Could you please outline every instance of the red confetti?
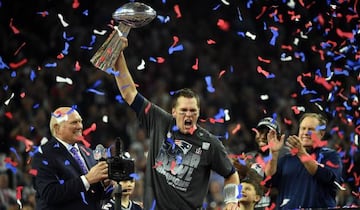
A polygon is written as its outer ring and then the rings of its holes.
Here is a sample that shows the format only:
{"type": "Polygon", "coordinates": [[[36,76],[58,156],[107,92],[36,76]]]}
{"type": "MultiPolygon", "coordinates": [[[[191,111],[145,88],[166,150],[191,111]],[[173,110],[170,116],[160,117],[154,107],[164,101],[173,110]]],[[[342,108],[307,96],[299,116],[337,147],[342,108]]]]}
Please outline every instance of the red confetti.
{"type": "Polygon", "coordinates": [[[223,71],[220,71],[218,78],[219,79],[227,72],[225,70],[221,70],[223,71]]]}
{"type": "Polygon", "coordinates": [[[5,115],[7,118],[12,119],[13,119],[13,116],[11,112],[6,112],[5,115]]]}
{"type": "Polygon", "coordinates": [[[212,44],[216,44],[216,42],[214,40],[210,39],[208,41],[207,39],[207,44],[211,45],[212,44]]]}
{"type": "Polygon", "coordinates": [[[287,50],[292,51],[293,49],[291,45],[281,45],[281,49],[283,49],[287,50]]]}
{"type": "Polygon", "coordinates": [[[91,132],[96,130],[96,123],[92,123],[92,125],[88,128],[83,131],[83,135],[86,136],[91,132]]]}
{"type": "Polygon", "coordinates": [[[290,119],[284,118],[284,123],[288,125],[292,125],[292,120],[290,119]]]}
{"type": "Polygon", "coordinates": [[[85,147],[89,148],[91,145],[84,137],[85,136],[81,136],[77,139],[80,141],[84,144],[85,147]]]}
{"type": "Polygon", "coordinates": [[[262,146],[261,149],[260,147],[261,151],[265,152],[266,151],[270,148],[270,145],[264,145],[266,146],[262,146]]]}
{"type": "Polygon", "coordinates": [[[350,32],[345,32],[338,28],[337,27],[336,32],[340,38],[354,39],[352,38],[354,38],[354,34],[350,32]]]}
{"type": "Polygon", "coordinates": [[[75,64],[75,71],[80,71],[81,67],[79,61],[76,61],[75,64]]]}
{"type": "Polygon", "coordinates": [[[21,32],[14,26],[13,25],[13,18],[10,19],[10,24],[9,25],[12,30],[14,33],[14,34],[18,34],[21,32]]]}
{"type": "Polygon", "coordinates": [[[259,19],[265,12],[267,8],[266,6],[263,6],[261,11],[259,15],[255,17],[257,18],[255,19],[259,19]]]}
{"type": "Polygon", "coordinates": [[[173,36],[173,41],[174,41],[172,45],[170,46],[172,47],[176,46],[179,41],[179,38],[177,36],[173,36]]]}
{"type": "Polygon", "coordinates": [[[150,103],[146,106],[145,110],[145,114],[147,114],[149,112],[151,105],[151,103],[150,103]]]}
{"type": "Polygon", "coordinates": [[[290,151],[291,155],[293,155],[293,156],[297,154],[299,151],[299,149],[297,148],[292,148],[290,151]]]}
{"type": "Polygon", "coordinates": [[[328,160],[325,164],[326,165],[332,168],[339,168],[339,165],[335,164],[328,160]]]}
{"type": "Polygon", "coordinates": [[[64,58],[64,55],[61,53],[57,55],[57,59],[59,59],[60,60],[64,58]]]}
{"type": "Polygon", "coordinates": [[[177,163],[173,160],[171,163],[171,167],[170,168],[171,174],[175,175],[177,173],[174,171],[176,164],[177,163]]]}
{"type": "Polygon", "coordinates": [[[325,78],[319,76],[315,76],[315,82],[322,85],[329,91],[333,88],[333,86],[327,82],[325,78]]]}
{"type": "Polygon", "coordinates": [[[262,74],[266,77],[267,77],[271,74],[270,73],[263,69],[261,68],[263,67],[259,66],[257,68],[257,72],[262,74]]]}
{"type": "Polygon", "coordinates": [[[78,8],[80,4],[78,0],[74,0],[72,6],[73,9],[77,9],[78,8]]]}
{"type": "Polygon", "coordinates": [[[221,30],[225,31],[229,31],[230,27],[230,24],[226,21],[222,19],[219,19],[217,23],[217,25],[221,30]]]}
{"type": "Polygon", "coordinates": [[[163,164],[162,161],[160,161],[156,163],[152,168],[156,168],[162,165],[163,164]]]}
{"type": "Polygon", "coordinates": [[[192,67],[193,70],[198,70],[198,58],[196,58],[195,63],[192,67]]]}
{"type": "Polygon", "coordinates": [[[262,180],[260,184],[263,186],[264,186],[267,181],[271,179],[271,176],[267,176],[263,181],[262,180]]]}
{"type": "Polygon", "coordinates": [[[36,176],[37,176],[38,172],[36,169],[30,169],[28,173],[31,175],[36,176]]]}
{"type": "Polygon", "coordinates": [[[12,62],[9,64],[12,69],[16,69],[23,65],[27,63],[29,61],[25,58],[23,59],[17,63],[12,63],[12,62]]]}
{"type": "Polygon", "coordinates": [[[13,161],[12,160],[10,157],[5,157],[4,160],[5,163],[8,163],[13,166],[15,167],[19,164],[17,162],[13,161]]]}
{"type": "Polygon", "coordinates": [[[20,92],[20,97],[23,98],[27,95],[25,94],[27,93],[23,92],[21,94],[20,92]]]}
{"type": "Polygon", "coordinates": [[[157,63],[164,63],[165,62],[165,58],[161,57],[157,57],[157,63]]]}
{"type": "Polygon", "coordinates": [[[297,106],[292,106],[291,109],[293,110],[294,114],[298,115],[300,112],[300,111],[297,106]]]}
{"type": "Polygon", "coordinates": [[[241,129],[241,125],[238,123],[234,129],[233,129],[231,133],[234,134],[241,129]]]}
{"type": "Polygon", "coordinates": [[[19,48],[15,51],[14,56],[18,54],[20,51],[26,44],[24,41],[19,48]]]}
{"type": "Polygon", "coordinates": [[[174,10],[176,14],[176,18],[181,18],[182,17],[179,5],[176,4],[174,7],[174,10]]]}
{"type": "Polygon", "coordinates": [[[88,156],[92,155],[87,151],[87,150],[82,147],[80,147],[83,152],[88,156]]]}
{"type": "Polygon", "coordinates": [[[16,196],[17,200],[21,200],[22,196],[22,192],[23,186],[17,186],[16,189],[16,196]]]}
{"type": "Polygon", "coordinates": [[[265,63],[271,63],[271,60],[267,60],[262,58],[263,57],[258,56],[258,60],[265,63]]]}
{"type": "Polygon", "coordinates": [[[34,143],[29,139],[27,139],[27,138],[23,136],[17,135],[16,138],[16,140],[24,143],[26,148],[26,152],[29,152],[31,149],[34,143]]]}

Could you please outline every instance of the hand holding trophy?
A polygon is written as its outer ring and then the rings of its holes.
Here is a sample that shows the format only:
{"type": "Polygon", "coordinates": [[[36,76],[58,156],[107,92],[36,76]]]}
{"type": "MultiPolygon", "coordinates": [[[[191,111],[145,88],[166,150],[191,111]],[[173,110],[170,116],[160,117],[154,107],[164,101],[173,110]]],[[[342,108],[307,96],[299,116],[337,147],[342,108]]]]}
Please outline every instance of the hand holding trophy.
{"type": "Polygon", "coordinates": [[[112,16],[115,20],[119,22],[119,25],[114,27],[115,32],[110,35],[90,60],[93,65],[103,71],[114,66],[114,64],[121,51],[120,51],[122,43],[120,37],[127,37],[128,34],[131,28],[136,28],[141,27],[151,22],[156,16],[156,11],[149,6],[143,3],[137,2],[130,2],[125,4],[119,8],[114,12],[112,16]]]}

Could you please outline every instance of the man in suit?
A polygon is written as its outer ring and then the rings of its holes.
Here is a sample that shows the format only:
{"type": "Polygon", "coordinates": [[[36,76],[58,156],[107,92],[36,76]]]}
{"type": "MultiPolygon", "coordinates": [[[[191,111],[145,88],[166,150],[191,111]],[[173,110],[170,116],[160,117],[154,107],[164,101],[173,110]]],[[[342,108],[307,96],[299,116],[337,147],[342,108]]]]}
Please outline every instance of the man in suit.
{"type": "Polygon", "coordinates": [[[83,126],[81,117],[77,111],[71,107],[60,107],[52,113],[50,121],[50,130],[53,137],[47,142],[39,147],[38,152],[33,156],[32,167],[35,172],[33,180],[34,188],[36,191],[36,210],[52,210],[63,209],[70,210],[74,209],[99,210],[101,205],[100,202],[107,194],[105,188],[105,182],[109,183],[108,178],[108,166],[105,160],[97,163],[93,156],[92,150],[81,144],[83,126]],[[72,154],[73,149],[78,153],[72,154]],[[80,164],[76,159],[80,159],[80,164]]]}

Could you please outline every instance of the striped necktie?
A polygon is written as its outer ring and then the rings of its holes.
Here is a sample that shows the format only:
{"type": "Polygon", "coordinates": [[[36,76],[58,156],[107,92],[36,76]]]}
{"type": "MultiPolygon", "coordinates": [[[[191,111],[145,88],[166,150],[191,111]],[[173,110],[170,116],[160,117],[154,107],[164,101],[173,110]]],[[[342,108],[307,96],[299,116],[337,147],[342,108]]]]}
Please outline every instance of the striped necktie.
{"type": "Polygon", "coordinates": [[[72,147],[70,150],[73,155],[73,156],[78,163],[83,173],[83,174],[87,174],[88,172],[88,170],[86,166],[84,161],[83,161],[77,148],[76,147],[72,147]]]}

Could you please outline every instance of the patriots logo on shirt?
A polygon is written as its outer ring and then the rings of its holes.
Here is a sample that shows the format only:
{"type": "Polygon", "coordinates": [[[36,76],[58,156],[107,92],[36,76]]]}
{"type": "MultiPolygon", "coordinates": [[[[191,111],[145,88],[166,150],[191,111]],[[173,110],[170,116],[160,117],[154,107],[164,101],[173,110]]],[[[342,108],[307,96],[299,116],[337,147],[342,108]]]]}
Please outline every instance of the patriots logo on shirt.
{"type": "Polygon", "coordinates": [[[175,148],[172,144],[169,148],[168,146],[168,153],[176,156],[182,154],[186,154],[191,150],[192,146],[192,145],[187,142],[183,140],[176,139],[174,142],[175,148]]]}

